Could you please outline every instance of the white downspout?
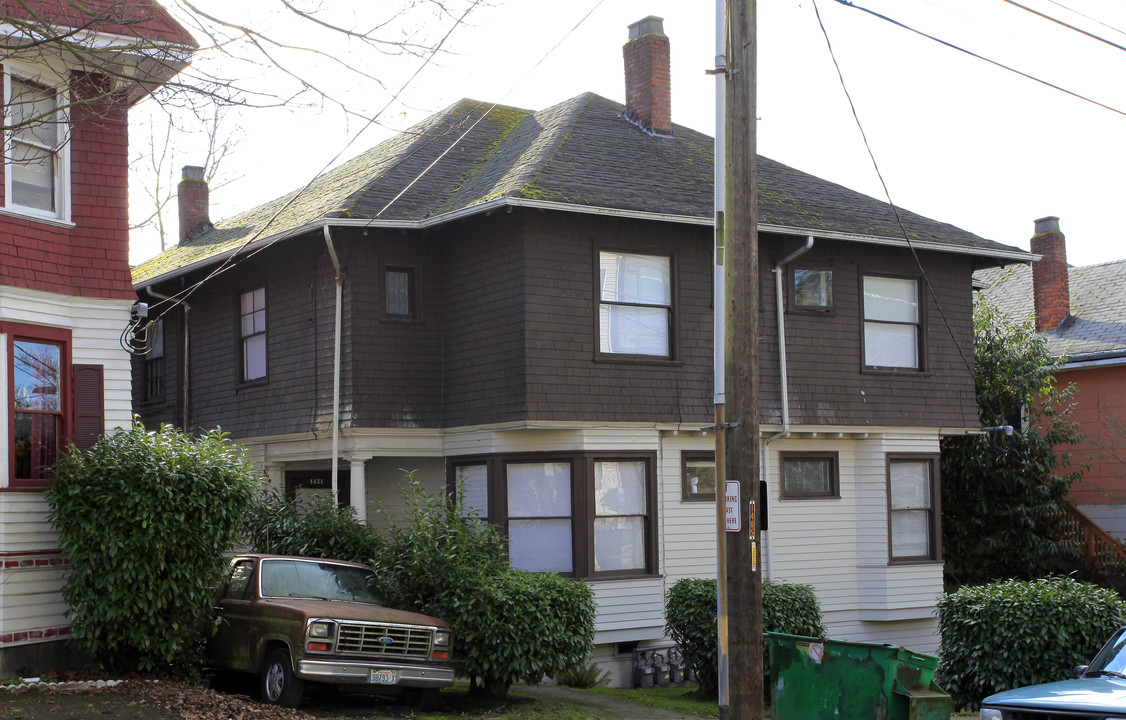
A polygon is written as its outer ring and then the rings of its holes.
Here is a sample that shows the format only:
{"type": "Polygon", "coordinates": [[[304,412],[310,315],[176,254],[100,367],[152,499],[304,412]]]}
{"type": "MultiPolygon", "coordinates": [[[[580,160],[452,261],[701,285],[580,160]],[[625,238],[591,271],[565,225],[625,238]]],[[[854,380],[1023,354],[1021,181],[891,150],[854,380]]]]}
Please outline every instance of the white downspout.
{"type": "MultiPolygon", "coordinates": [[[[189,340],[189,327],[190,305],[184,300],[178,300],[179,304],[183,307],[182,369],[180,379],[183,397],[183,406],[181,412],[182,431],[186,433],[192,432],[189,426],[190,408],[190,382],[189,369],[190,365],[189,340]]],[[[152,286],[147,286],[144,291],[149,295],[163,301],[177,302],[176,298],[164,295],[154,290],[152,286]]]]}
{"type": "MultiPolygon", "coordinates": [[[[808,236],[806,243],[779,261],[773,268],[775,282],[779,356],[779,364],[782,412],[782,426],[780,431],[762,441],[761,466],[763,480],[766,484],[769,497],[769,459],[768,448],[771,442],[777,439],[788,437],[790,433],[790,419],[788,397],[788,376],[784,314],[783,274],[786,265],[811,249],[814,243],[814,237],[808,236]]],[[[764,533],[764,543],[766,551],[766,560],[767,580],[773,580],[772,545],[769,541],[769,530],[764,533]]]]}
{"type": "Polygon", "coordinates": [[[337,476],[339,463],[339,420],[342,316],[342,290],[345,278],[341,270],[339,260],[333,244],[330,232],[330,227],[326,224],[323,228],[324,237],[329,255],[335,270],[335,281],[336,287],[335,304],[333,379],[332,445],[331,474],[331,486],[334,502],[339,503],[339,493],[337,476]]]}

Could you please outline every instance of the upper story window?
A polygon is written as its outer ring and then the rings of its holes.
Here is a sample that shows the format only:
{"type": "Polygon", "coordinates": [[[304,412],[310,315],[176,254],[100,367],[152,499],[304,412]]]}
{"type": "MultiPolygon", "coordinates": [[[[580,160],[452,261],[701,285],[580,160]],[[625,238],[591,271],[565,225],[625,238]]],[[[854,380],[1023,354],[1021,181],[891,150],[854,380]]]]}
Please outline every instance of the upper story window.
{"type": "Polygon", "coordinates": [[[794,309],[815,310],[830,310],[834,307],[833,292],[833,273],[832,269],[795,267],[793,271],[793,305],[794,309]]]}
{"type": "Polygon", "coordinates": [[[922,369],[921,356],[922,325],[919,298],[919,285],[918,280],[888,277],[864,276],[863,281],[864,336],[864,364],[868,367],[890,369],[922,369]]]}
{"type": "Polygon", "coordinates": [[[599,347],[602,354],[664,358],[671,357],[672,300],[671,257],[602,251],[599,254],[599,347]]]}
{"type": "Polygon", "coordinates": [[[4,74],[5,118],[5,207],[10,210],[43,218],[67,221],[69,217],[68,177],[69,173],[68,140],[68,117],[60,88],[41,76],[21,72],[17,64],[4,74]]]}
{"type": "Polygon", "coordinates": [[[383,308],[385,318],[396,320],[410,320],[417,318],[416,305],[415,272],[413,268],[397,267],[389,267],[384,270],[384,287],[383,308]]]}
{"type": "Polygon", "coordinates": [[[267,326],[265,288],[259,288],[240,294],[240,352],[241,358],[240,381],[245,382],[266,378],[267,373],[267,326]]]}
{"type": "Polygon", "coordinates": [[[935,457],[888,456],[889,553],[891,561],[930,561],[939,559],[939,514],[937,504],[937,463],[935,457]]]}

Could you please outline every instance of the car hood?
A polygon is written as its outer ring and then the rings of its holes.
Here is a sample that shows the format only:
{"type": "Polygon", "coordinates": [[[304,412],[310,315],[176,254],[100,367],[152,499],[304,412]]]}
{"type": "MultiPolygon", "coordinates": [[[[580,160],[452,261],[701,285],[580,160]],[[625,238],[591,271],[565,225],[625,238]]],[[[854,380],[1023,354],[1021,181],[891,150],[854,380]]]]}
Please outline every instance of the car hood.
{"type": "Polygon", "coordinates": [[[987,697],[983,702],[983,706],[1001,706],[1064,710],[1119,711],[1126,707],[1126,680],[1115,678],[1087,678],[1050,683],[1014,689],[987,697]]]}
{"type": "Polygon", "coordinates": [[[444,628],[449,628],[448,623],[437,618],[421,614],[368,603],[300,598],[263,598],[262,602],[273,606],[289,608],[302,613],[309,617],[318,617],[367,622],[390,623],[433,626],[444,628]]]}

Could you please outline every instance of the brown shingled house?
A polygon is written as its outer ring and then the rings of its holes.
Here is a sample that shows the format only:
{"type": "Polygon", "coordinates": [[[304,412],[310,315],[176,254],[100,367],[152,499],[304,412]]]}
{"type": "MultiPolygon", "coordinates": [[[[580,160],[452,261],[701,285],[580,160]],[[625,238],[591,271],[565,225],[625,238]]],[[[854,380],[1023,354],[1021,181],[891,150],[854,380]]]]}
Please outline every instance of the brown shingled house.
{"type": "MultiPolygon", "coordinates": [[[[274,481],[296,493],[331,485],[332,456],[340,458],[339,487],[360,515],[377,524],[376,499],[394,508],[405,467],[433,488],[462,480],[470,503],[508,534],[514,566],[552,570],[589,581],[597,597],[596,658],[625,678],[632,648],[663,642],[663,593],[679,578],[715,575],[712,417],[713,139],[681,126],[661,127],[667,91],[630,107],[587,93],[537,112],[464,100],[319,178],[308,190],[225,220],[135,270],[137,295],[165,314],[161,351],[135,363],[135,407],[145,420],[194,428],[220,425],[248,447],[274,481]],[[164,302],[203,281],[203,287],[176,306],[164,302]],[[334,369],[341,379],[334,404],[334,369]]],[[[942,590],[938,478],[939,439],[976,428],[972,363],[971,275],[975,268],[1029,259],[1029,254],[904,211],[903,230],[889,205],[760,157],[761,408],[769,521],[764,557],[767,577],[814,585],[833,636],[936,649],[934,602],[942,590]],[[778,317],[783,317],[788,361],[780,368],[778,317]],[[781,260],[807,244],[812,247],[782,267],[781,260]]],[[[649,18],[632,26],[626,61],[635,50],[668,58],[660,20],[649,18]]]]}

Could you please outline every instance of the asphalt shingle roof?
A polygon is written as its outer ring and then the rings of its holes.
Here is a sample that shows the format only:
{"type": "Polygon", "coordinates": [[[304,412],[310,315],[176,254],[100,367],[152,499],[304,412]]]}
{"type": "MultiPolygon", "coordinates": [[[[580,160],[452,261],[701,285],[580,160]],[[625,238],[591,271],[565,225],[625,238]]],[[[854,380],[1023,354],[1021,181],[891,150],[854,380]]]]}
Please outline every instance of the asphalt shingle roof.
{"type": "MultiPolygon", "coordinates": [[[[713,139],[688,128],[675,125],[673,137],[651,137],[623,118],[624,106],[594,94],[586,93],[538,112],[465,99],[317,178],[306,191],[293,193],[215,224],[214,228],[134,268],[134,283],[144,282],[218,255],[224,255],[253,240],[291,232],[325,218],[411,222],[423,222],[506,198],[654,214],[707,222],[713,217],[713,139]]],[[[759,224],[809,233],[832,233],[859,239],[885,238],[902,243],[902,233],[890,205],[760,156],[759,161],[759,224]]],[[[899,210],[911,240],[957,251],[1013,259],[1028,255],[1021,250],[990,241],[947,224],[899,210]]]]}
{"type": "MultiPolygon", "coordinates": [[[[1126,352],[1126,304],[1122,297],[1122,290],[1126,285],[1126,259],[1097,265],[1067,268],[1070,294],[1070,315],[1055,330],[1043,332],[1053,356],[1067,356],[1073,361],[1088,359],[1093,355],[1113,354],[1126,352]]],[[[1010,317],[1022,321],[1034,317],[1034,309],[1032,270],[1030,265],[1020,264],[1007,267],[977,271],[974,277],[987,286],[982,292],[995,305],[1010,317]]]]}

